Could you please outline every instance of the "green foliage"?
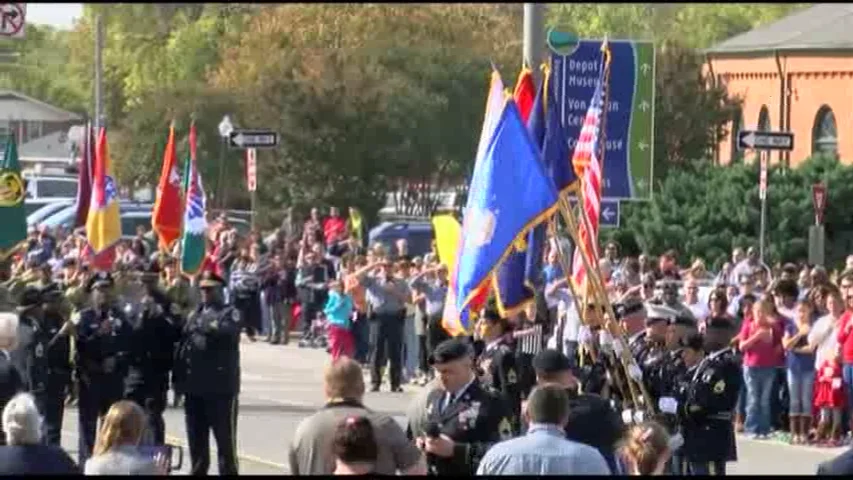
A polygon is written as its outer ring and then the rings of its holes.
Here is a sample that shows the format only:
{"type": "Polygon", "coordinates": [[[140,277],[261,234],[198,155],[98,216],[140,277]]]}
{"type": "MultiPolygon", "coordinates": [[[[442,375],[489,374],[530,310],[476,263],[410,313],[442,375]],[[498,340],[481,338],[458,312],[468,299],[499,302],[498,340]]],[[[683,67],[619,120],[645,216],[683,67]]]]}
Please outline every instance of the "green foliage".
{"type": "MultiPolygon", "coordinates": [[[[725,262],[733,247],[759,246],[760,202],[758,195],[758,165],[752,163],[727,166],[702,165],[691,172],[675,170],[662,182],[652,201],[622,204],[622,227],[617,230],[603,230],[602,238],[615,238],[629,251],[659,254],[668,249],[676,249],[684,263],[698,257],[717,267],[725,262]]],[[[766,240],[766,263],[804,261],[808,258],[808,227],[814,223],[812,199],[812,184],[823,181],[829,187],[826,213],[827,263],[833,265],[843,262],[853,239],[853,212],[846,208],[853,199],[853,167],[845,166],[835,159],[814,157],[795,170],[772,166],[768,173],[766,240]]]]}

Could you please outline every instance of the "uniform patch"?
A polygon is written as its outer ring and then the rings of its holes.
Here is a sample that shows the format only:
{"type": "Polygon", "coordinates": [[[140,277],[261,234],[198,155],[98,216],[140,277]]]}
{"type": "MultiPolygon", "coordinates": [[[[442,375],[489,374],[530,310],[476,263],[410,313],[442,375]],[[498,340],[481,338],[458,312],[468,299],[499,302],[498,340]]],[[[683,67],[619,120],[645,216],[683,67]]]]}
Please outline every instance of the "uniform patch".
{"type": "Polygon", "coordinates": [[[715,384],[713,388],[713,392],[716,394],[722,394],[725,390],[726,385],[724,380],[721,379],[715,384]]]}
{"type": "Polygon", "coordinates": [[[35,350],[35,355],[38,359],[39,358],[43,357],[44,353],[44,349],[42,344],[37,344],[35,350]]]}
{"type": "Polygon", "coordinates": [[[238,310],[234,309],[233,311],[232,309],[232,319],[235,323],[239,323],[240,321],[240,315],[238,310]]]}
{"type": "Polygon", "coordinates": [[[517,383],[517,376],[514,370],[510,369],[507,374],[507,380],[508,384],[513,384],[517,383]]]}
{"type": "Polygon", "coordinates": [[[507,440],[513,437],[511,424],[508,418],[503,418],[499,425],[499,433],[502,440],[507,440]]]}

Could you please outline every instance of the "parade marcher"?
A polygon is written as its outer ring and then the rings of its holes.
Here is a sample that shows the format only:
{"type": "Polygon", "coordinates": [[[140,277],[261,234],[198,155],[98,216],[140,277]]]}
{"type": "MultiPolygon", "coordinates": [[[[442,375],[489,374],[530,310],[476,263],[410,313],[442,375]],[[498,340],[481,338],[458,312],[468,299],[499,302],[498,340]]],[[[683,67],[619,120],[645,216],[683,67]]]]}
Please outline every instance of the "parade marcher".
{"type": "Polygon", "coordinates": [[[209,437],[211,429],[217,445],[219,471],[221,475],[238,475],[236,448],[238,401],[240,386],[240,316],[237,310],[223,302],[221,291],[225,282],[213,272],[204,272],[199,284],[201,291],[201,304],[191,314],[186,323],[183,334],[178,368],[184,368],[185,411],[192,475],[207,475],[210,462],[209,437]]]}
{"type": "Polygon", "coordinates": [[[646,307],[645,331],[640,332],[630,339],[629,348],[637,363],[644,372],[644,377],[648,376],[647,371],[650,364],[665,352],[666,336],[670,320],[676,318],[679,314],[674,310],[657,302],[647,302],[646,307]]]}
{"type": "Polygon", "coordinates": [[[125,383],[124,398],[133,401],[144,409],[148,417],[153,444],[162,445],[165,441],[165,424],[163,418],[163,413],[166,407],[169,382],[169,373],[172,369],[175,349],[180,336],[180,323],[177,319],[179,310],[160,289],[157,284],[160,272],[156,262],[148,262],[139,278],[145,289],[145,293],[135,317],[129,319],[133,329],[130,349],[128,374],[125,383]]]}
{"type": "Polygon", "coordinates": [[[44,385],[40,385],[41,382],[34,382],[31,389],[37,406],[44,420],[44,439],[46,444],[59,446],[61,442],[61,434],[64,412],[65,396],[71,382],[71,340],[68,335],[59,334],[67,319],[63,313],[64,298],[60,289],[56,283],[47,284],[40,292],[43,309],[41,325],[34,337],[48,340],[44,343],[35,344],[33,366],[40,363],[46,367],[44,385]]]}
{"type": "Polygon", "coordinates": [[[737,460],[734,426],[732,420],[742,379],[740,364],[735,351],[728,346],[734,327],[727,318],[711,318],[708,323],[704,341],[705,355],[691,347],[685,349],[683,357],[688,369],[686,376],[687,381],[675,404],[681,419],[684,444],[681,450],[689,475],[726,475],[726,462],[737,460]]]}
{"type": "Polygon", "coordinates": [[[442,387],[432,390],[427,399],[427,420],[423,431],[413,430],[410,423],[408,430],[409,437],[416,440],[417,446],[426,452],[428,471],[434,475],[474,475],[482,458],[488,449],[497,442],[512,437],[512,429],[508,410],[500,397],[484,389],[475,376],[473,362],[473,347],[465,340],[456,337],[440,344],[432,354],[430,362],[442,387]]]}
{"type": "Polygon", "coordinates": [[[487,310],[482,317],[482,329],[480,335],[484,344],[482,352],[478,359],[479,368],[484,374],[479,378],[483,386],[501,394],[505,403],[512,415],[511,422],[515,433],[520,432],[521,410],[521,399],[518,384],[518,376],[513,348],[507,338],[510,328],[508,321],[497,312],[492,310],[487,310]]]}
{"type": "Polygon", "coordinates": [[[71,322],[76,326],[75,347],[75,365],[79,387],[79,433],[78,451],[79,463],[83,464],[91,456],[96,434],[98,419],[104,416],[112,405],[122,399],[127,369],[132,327],[125,317],[124,312],[117,306],[113,293],[115,283],[112,276],[106,272],[100,272],[89,280],[87,290],[91,292],[92,307],[81,310],[71,322]]]}

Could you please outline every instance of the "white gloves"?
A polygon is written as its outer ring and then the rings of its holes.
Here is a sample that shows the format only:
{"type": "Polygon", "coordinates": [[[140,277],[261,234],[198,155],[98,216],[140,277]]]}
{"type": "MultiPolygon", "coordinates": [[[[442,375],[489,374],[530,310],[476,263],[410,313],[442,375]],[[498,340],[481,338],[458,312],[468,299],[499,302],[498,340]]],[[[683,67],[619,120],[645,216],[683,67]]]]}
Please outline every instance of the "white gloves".
{"type": "Polygon", "coordinates": [[[634,363],[629,366],[628,373],[629,376],[638,383],[642,381],[643,377],[642,369],[636,364],[634,363]]]}
{"type": "Polygon", "coordinates": [[[672,397],[663,397],[659,399],[658,407],[662,413],[676,414],[678,406],[678,401],[672,397]]]}

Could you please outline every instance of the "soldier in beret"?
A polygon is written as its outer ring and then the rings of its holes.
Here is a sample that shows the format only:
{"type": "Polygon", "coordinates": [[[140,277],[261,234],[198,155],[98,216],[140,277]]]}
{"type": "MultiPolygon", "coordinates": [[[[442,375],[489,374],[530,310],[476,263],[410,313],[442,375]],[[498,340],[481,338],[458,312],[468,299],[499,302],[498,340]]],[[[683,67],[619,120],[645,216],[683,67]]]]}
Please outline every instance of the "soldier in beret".
{"type": "Polygon", "coordinates": [[[426,422],[423,431],[413,431],[411,423],[407,433],[426,454],[428,470],[433,475],[474,475],[481,459],[493,444],[512,437],[511,414],[500,396],[487,390],[481,385],[474,372],[472,345],[459,337],[445,341],[437,346],[429,359],[441,386],[430,392],[426,404],[426,422]]]}
{"type": "Polygon", "coordinates": [[[501,394],[512,413],[513,432],[518,433],[520,429],[521,397],[518,380],[518,374],[513,346],[507,334],[511,332],[511,328],[507,319],[501,317],[497,311],[487,310],[482,317],[481,330],[482,353],[478,355],[479,365],[482,375],[480,379],[483,386],[501,394]]]}
{"type": "Polygon", "coordinates": [[[115,303],[113,292],[115,285],[113,277],[107,272],[100,272],[89,279],[85,288],[91,293],[91,307],[82,310],[71,319],[75,327],[75,367],[78,381],[79,437],[78,450],[79,464],[84,464],[91,454],[95,439],[98,419],[104,415],[113,404],[123,398],[124,382],[128,367],[128,355],[132,338],[132,327],[124,313],[115,303]]]}
{"type": "Polygon", "coordinates": [[[235,446],[237,433],[238,397],[240,389],[240,352],[239,348],[241,324],[239,312],[222,300],[223,279],[208,270],[200,279],[201,303],[190,315],[184,328],[177,368],[183,368],[185,401],[184,406],[191,463],[191,475],[207,475],[210,462],[209,436],[212,429],[217,445],[220,475],[238,475],[238,464],[235,446]]]}
{"type": "Polygon", "coordinates": [[[181,334],[180,323],[177,319],[177,308],[159,288],[158,283],[160,271],[156,261],[148,261],[144,267],[138,278],[145,292],[134,318],[129,319],[133,328],[128,371],[124,392],[125,398],[135,402],[147,411],[153,443],[161,446],[165,441],[165,424],[163,418],[163,413],[167,405],[167,395],[169,383],[169,374],[173,367],[174,353],[181,334]]]}

